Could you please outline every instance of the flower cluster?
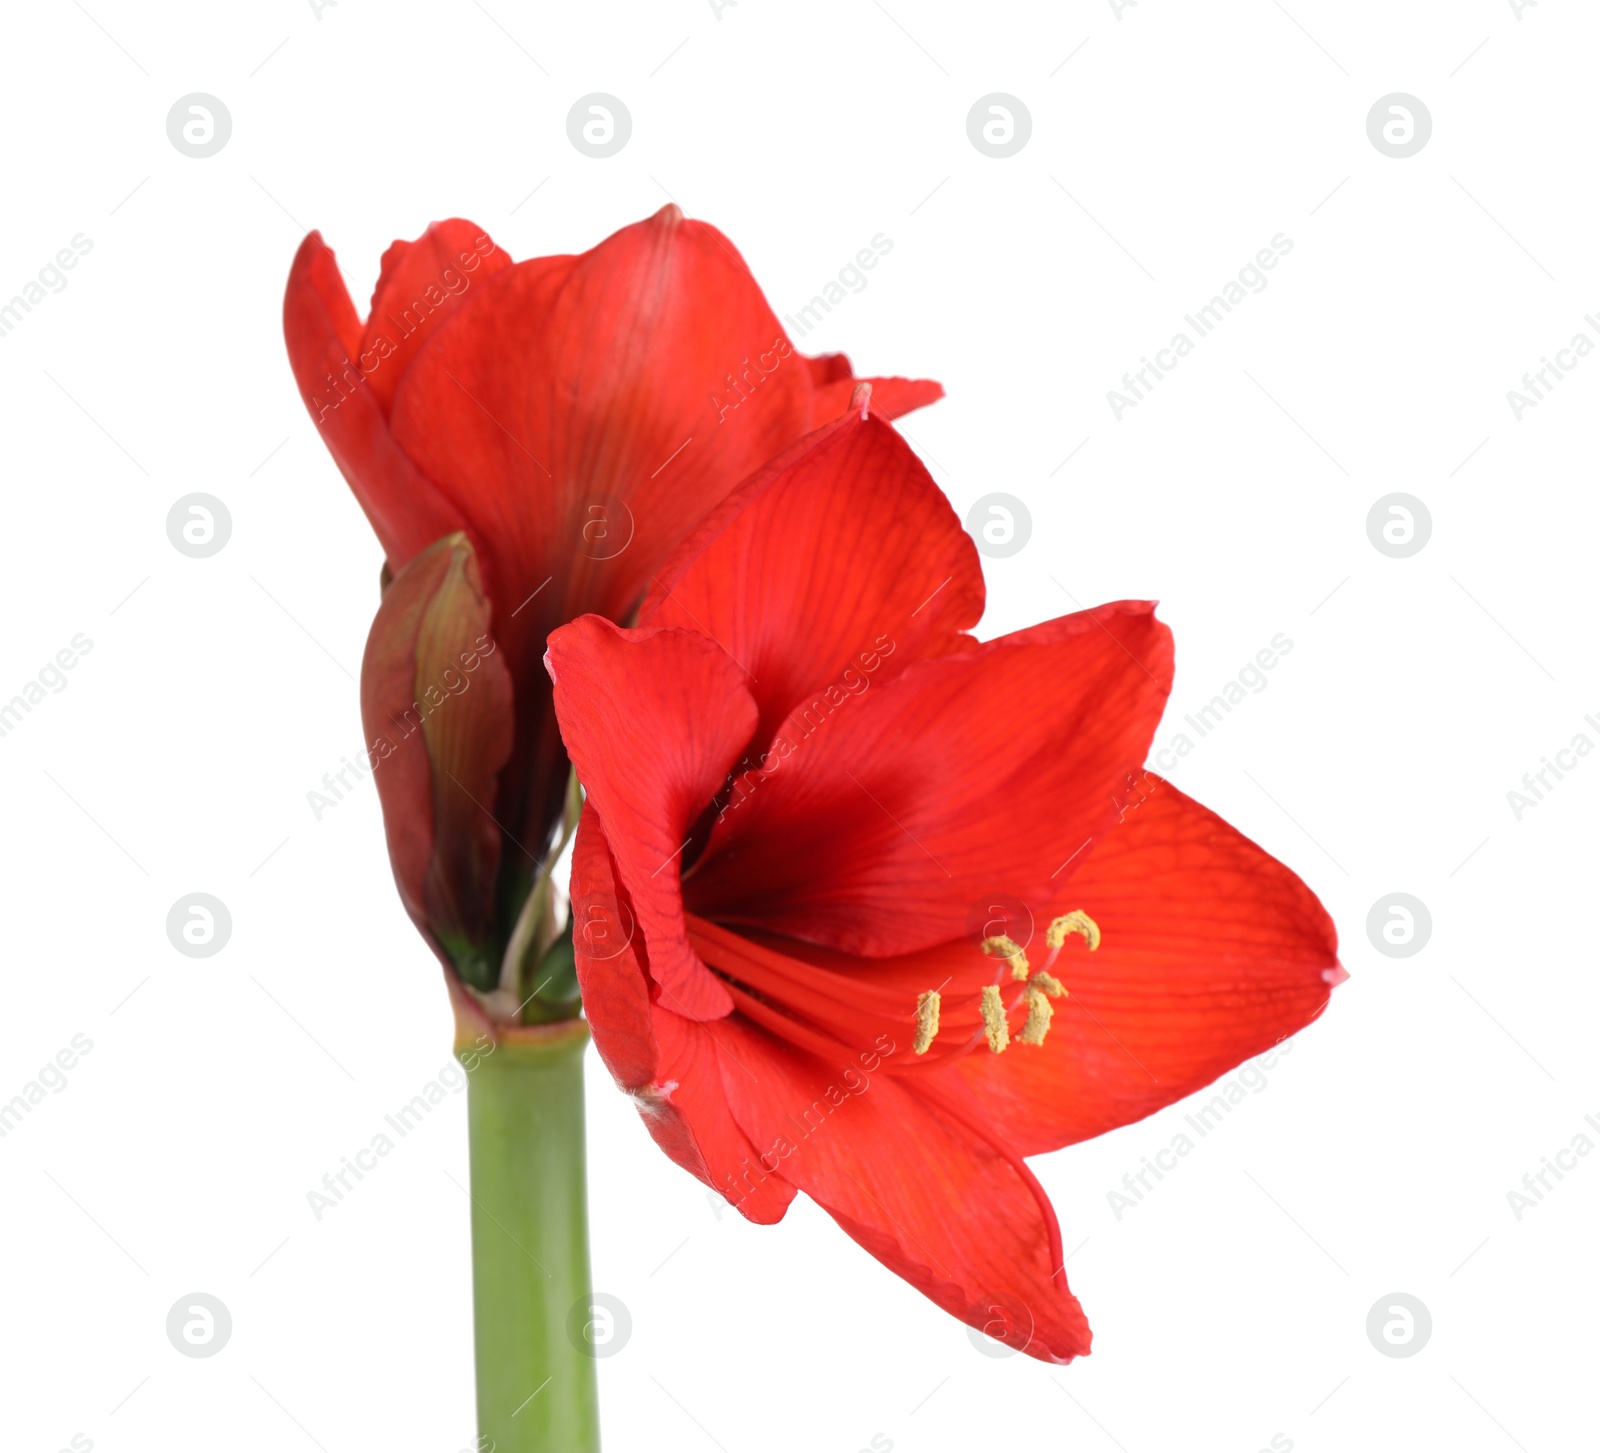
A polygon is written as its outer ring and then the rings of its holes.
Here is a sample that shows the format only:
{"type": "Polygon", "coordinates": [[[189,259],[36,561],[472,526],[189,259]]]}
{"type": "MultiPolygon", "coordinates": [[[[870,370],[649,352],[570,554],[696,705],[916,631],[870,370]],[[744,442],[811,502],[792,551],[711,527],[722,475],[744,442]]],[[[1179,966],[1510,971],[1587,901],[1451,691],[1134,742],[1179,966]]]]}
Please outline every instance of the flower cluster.
{"type": "Polygon", "coordinates": [[[798,356],[727,239],[669,208],[582,255],[513,264],[468,223],[446,223],[388,253],[368,321],[360,324],[318,236],[301,248],[285,309],[291,352],[308,407],[356,379],[318,424],[385,544],[388,583],[363,666],[367,738],[399,741],[377,775],[401,897],[451,973],[459,1005],[490,1020],[542,1021],[583,1010],[602,1058],[664,1151],[756,1222],[774,1222],[803,1191],[872,1254],[955,1316],[1038,1358],[1061,1363],[1090,1350],[1089,1327],[1065,1280],[1059,1225],[1026,1159],[1140,1119],[1270,1048],[1320,1015],[1340,977],[1332,920],[1293,872],[1143,765],[1172,684],[1173,640],[1148,601],[1120,601],[980,642],[985,587],[974,543],[890,419],[941,395],[937,384],[854,377],[844,356],[798,356]],[[402,736],[396,729],[424,686],[485,635],[495,643],[468,689],[402,736]],[[563,820],[574,829],[571,929],[555,934],[542,872],[563,820]],[[358,362],[379,333],[392,349],[370,373],[358,362]],[[472,256],[471,287],[438,283],[472,256]],[[577,985],[563,988],[553,968],[564,948],[577,985]],[[1138,777],[1146,786],[1131,810],[1118,793],[1138,777]]]}

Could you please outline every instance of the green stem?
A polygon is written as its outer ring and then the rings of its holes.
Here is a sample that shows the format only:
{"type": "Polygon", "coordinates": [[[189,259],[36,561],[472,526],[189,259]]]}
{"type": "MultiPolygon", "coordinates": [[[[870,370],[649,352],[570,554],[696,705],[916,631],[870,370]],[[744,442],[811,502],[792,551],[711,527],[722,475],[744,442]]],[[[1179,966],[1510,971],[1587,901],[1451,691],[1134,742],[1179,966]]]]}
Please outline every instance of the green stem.
{"type": "Polygon", "coordinates": [[[502,1038],[488,1055],[472,1044],[458,1050],[468,1068],[477,1403],[480,1443],[501,1453],[598,1453],[600,1445],[595,1363],[568,1329],[573,1307],[591,1293],[587,1230],[583,1077],[583,1055],[589,1036],[585,1023],[575,1020],[502,1038]]]}

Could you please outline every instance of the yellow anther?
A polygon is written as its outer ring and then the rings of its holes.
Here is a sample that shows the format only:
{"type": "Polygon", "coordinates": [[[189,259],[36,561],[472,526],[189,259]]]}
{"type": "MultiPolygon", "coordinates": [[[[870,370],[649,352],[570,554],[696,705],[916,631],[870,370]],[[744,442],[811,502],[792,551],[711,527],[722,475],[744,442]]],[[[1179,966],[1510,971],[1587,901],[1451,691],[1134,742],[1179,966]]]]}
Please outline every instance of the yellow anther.
{"type": "Polygon", "coordinates": [[[922,1055],[928,1050],[939,1029],[940,1005],[940,994],[936,989],[918,994],[913,1049],[915,1055],[922,1055]]]}
{"type": "Polygon", "coordinates": [[[1024,980],[1028,977],[1029,964],[1024,950],[1009,937],[1001,935],[985,938],[980,945],[985,953],[1006,959],[1010,967],[1013,979],[1019,981],[1024,980]]]}
{"type": "Polygon", "coordinates": [[[981,1010],[984,1023],[984,1030],[989,1049],[995,1053],[1003,1052],[1009,1041],[1009,1032],[999,987],[991,984],[983,986],[981,994],[981,1010]]]}
{"type": "Polygon", "coordinates": [[[1052,998],[1066,996],[1068,992],[1065,987],[1051,974],[1041,971],[1034,974],[1030,983],[1030,989],[1038,991],[1052,998]]]}
{"type": "Polygon", "coordinates": [[[1081,934],[1091,952],[1099,948],[1101,940],[1100,927],[1080,908],[1057,918],[1049,925],[1045,937],[1047,945],[1054,950],[1062,947],[1068,934],[1074,933],[1081,934]]]}
{"type": "Polygon", "coordinates": [[[1043,1044],[1051,1022],[1053,1009],[1046,994],[1031,986],[1024,992],[1027,1009],[1027,1020],[1019,1036],[1020,1043],[1037,1046],[1043,1044]]]}

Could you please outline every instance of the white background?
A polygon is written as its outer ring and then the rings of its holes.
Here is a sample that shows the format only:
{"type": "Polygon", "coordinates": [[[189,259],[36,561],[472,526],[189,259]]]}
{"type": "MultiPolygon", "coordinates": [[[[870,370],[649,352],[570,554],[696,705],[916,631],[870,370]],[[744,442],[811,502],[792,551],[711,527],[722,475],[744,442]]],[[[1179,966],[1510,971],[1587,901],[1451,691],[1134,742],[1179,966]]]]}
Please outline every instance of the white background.
{"type": "Polygon", "coordinates": [[[755,1453],[1038,1447],[1112,1451],[1403,1448],[1546,1451],[1592,1445],[1600,1154],[1584,1160],[1518,1221],[1506,1195],[1598,1115],[1592,830],[1600,757],[1589,757],[1518,822],[1505,795],[1600,712],[1593,611],[1595,356],[1517,422],[1505,394],[1600,308],[1593,192],[1595,15],[1573,0],[1384,4],[1322,0],[958,5],[840,0],[530,6],[517,0],[221,6],[53,0],[7,12],[0,296],[16,292],[80,232],[94,248],[0,346],[7,520],[0,697],[9,698],[79,631],[94,649],[1,744],[8,974],[0,1034],[0,1099],[81,1033],[94,1049],[0,1146],[5,1231],[0,1444],[51,1453],[80,1433],[100,1450],[458,1450],[473,1436],[464,1098],[454,1097],[319,1224],[305,1195],[448,1062],[451,1022],[438,970],[396,901],[371,783],[316,822],[305,794],[360,747],[355,673],[376,599],[380,551],[300,404],[280,341],[281,286],[303,229],[321,227],[364,307],[385,245],[449,214],[480,222],[516,257],[580,250],[672,199],[732,236],[780,313],[795,311],[878,232],[894,251],[802,347],[848,349],[859,370],[939,377],[950,397],[905,423],[959,511],[993,490],[1026,500],[1034,536],[1018,556],[988,563],[991,634],[1106,598],[1158,596],[1178,638],[1178,678],[1162,742],[1280,631],[1295,648],[1173,775],[1314,885],[1338,920],[1351,981],[1246,1102],[1135,1209],[1116,1219],[1107,1193],[1180,1130],[1186,1106],[1035,1163],[1056,1204],[1096,1351],[1067,1369],[991,1356],[801,1200],[780,1228],[745,1226],[661,1155],[590,1056],[595,1282],[632,1309],[632,1341],[600,1366],[607,1446],[755,1453]],[[1105,395],[1280,231],[1293,252],[1143,403],[1116,422],[1105,395]],[[232,1310],[232,1342],[211,1360],[178,1357],[163,1332],[169,1306],[200,1289],[232,1310]],[[635,122],[629,146],[598,162],[568,144],[565,114],[588,91],[621,96],[635,122]],[[214,959],[180,957],[163,930],[170,905],[201,890],[229,905],[233,939],[214,959]],[[222,497],[234,521],[225,551],[193,561],[167,543],[167,509],[192,490],[222,497]],[[167,110],[194,90],[222,97],[234,121],[226,149],[196,161],[168,143],[167,110]],[[967,141],[968,108],[996,90],[1024,100],[1034,131],[1020,155],[993,161],[967,141]],[[1414,1358],[1381,1357],[1365,1335],[1368,1308],[1398,1290],[1430,1308],[1433,1337],[1414,1358]],[[1387,559],[1367,539],[1367,510],[1394,490],[1426,501],[1433,536],[1413,558],[1387,559]],[[1432,941],[1411,959],[1382,957],[1366,937],[1368,909],[1402,890],[1432,910],[1432,941]],[[1365,132],[1372,103],[1399,90],[1426,102],[1434,134],[1411,159],[1382,156],[1365,132]]]}

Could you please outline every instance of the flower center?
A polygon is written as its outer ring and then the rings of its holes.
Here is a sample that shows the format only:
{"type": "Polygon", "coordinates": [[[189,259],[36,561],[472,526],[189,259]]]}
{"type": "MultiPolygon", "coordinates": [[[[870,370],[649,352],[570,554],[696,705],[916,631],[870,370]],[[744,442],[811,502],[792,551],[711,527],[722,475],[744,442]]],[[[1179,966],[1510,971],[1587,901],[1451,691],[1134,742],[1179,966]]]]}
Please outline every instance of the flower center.
{"type": "MultiPolygon", "coordinates": [[[[1025,984],[1007,1005],[999,983],[983,985],[980,992],[981,1034],[992,1053],[1002,1053],[1011,1040],[1010,1017],[1019,1008],[1025,1009],[1025,1020],[1017,1036],[1019,1042],[1037,1047],[1043,1044],[1053,1016],[1052,999],[1068,996],[1066,988],[1050,972],[1070,935],[1081,935],[1090,951],[1098,950],[1102,936],[1097,923],[1079,908],[1053,920],[1044,934],[1049,953],[1038,970],[1032,972],[1025,951],[1006,935],[985,938],[980,946],[984,953],[1004,960],[1013,982],[1025,984]]],[[[936,989],[922,992],[917,999],[913,1052],[920,1056],[928,1052],[940,1029],[941,993],[936,989]]]]}

